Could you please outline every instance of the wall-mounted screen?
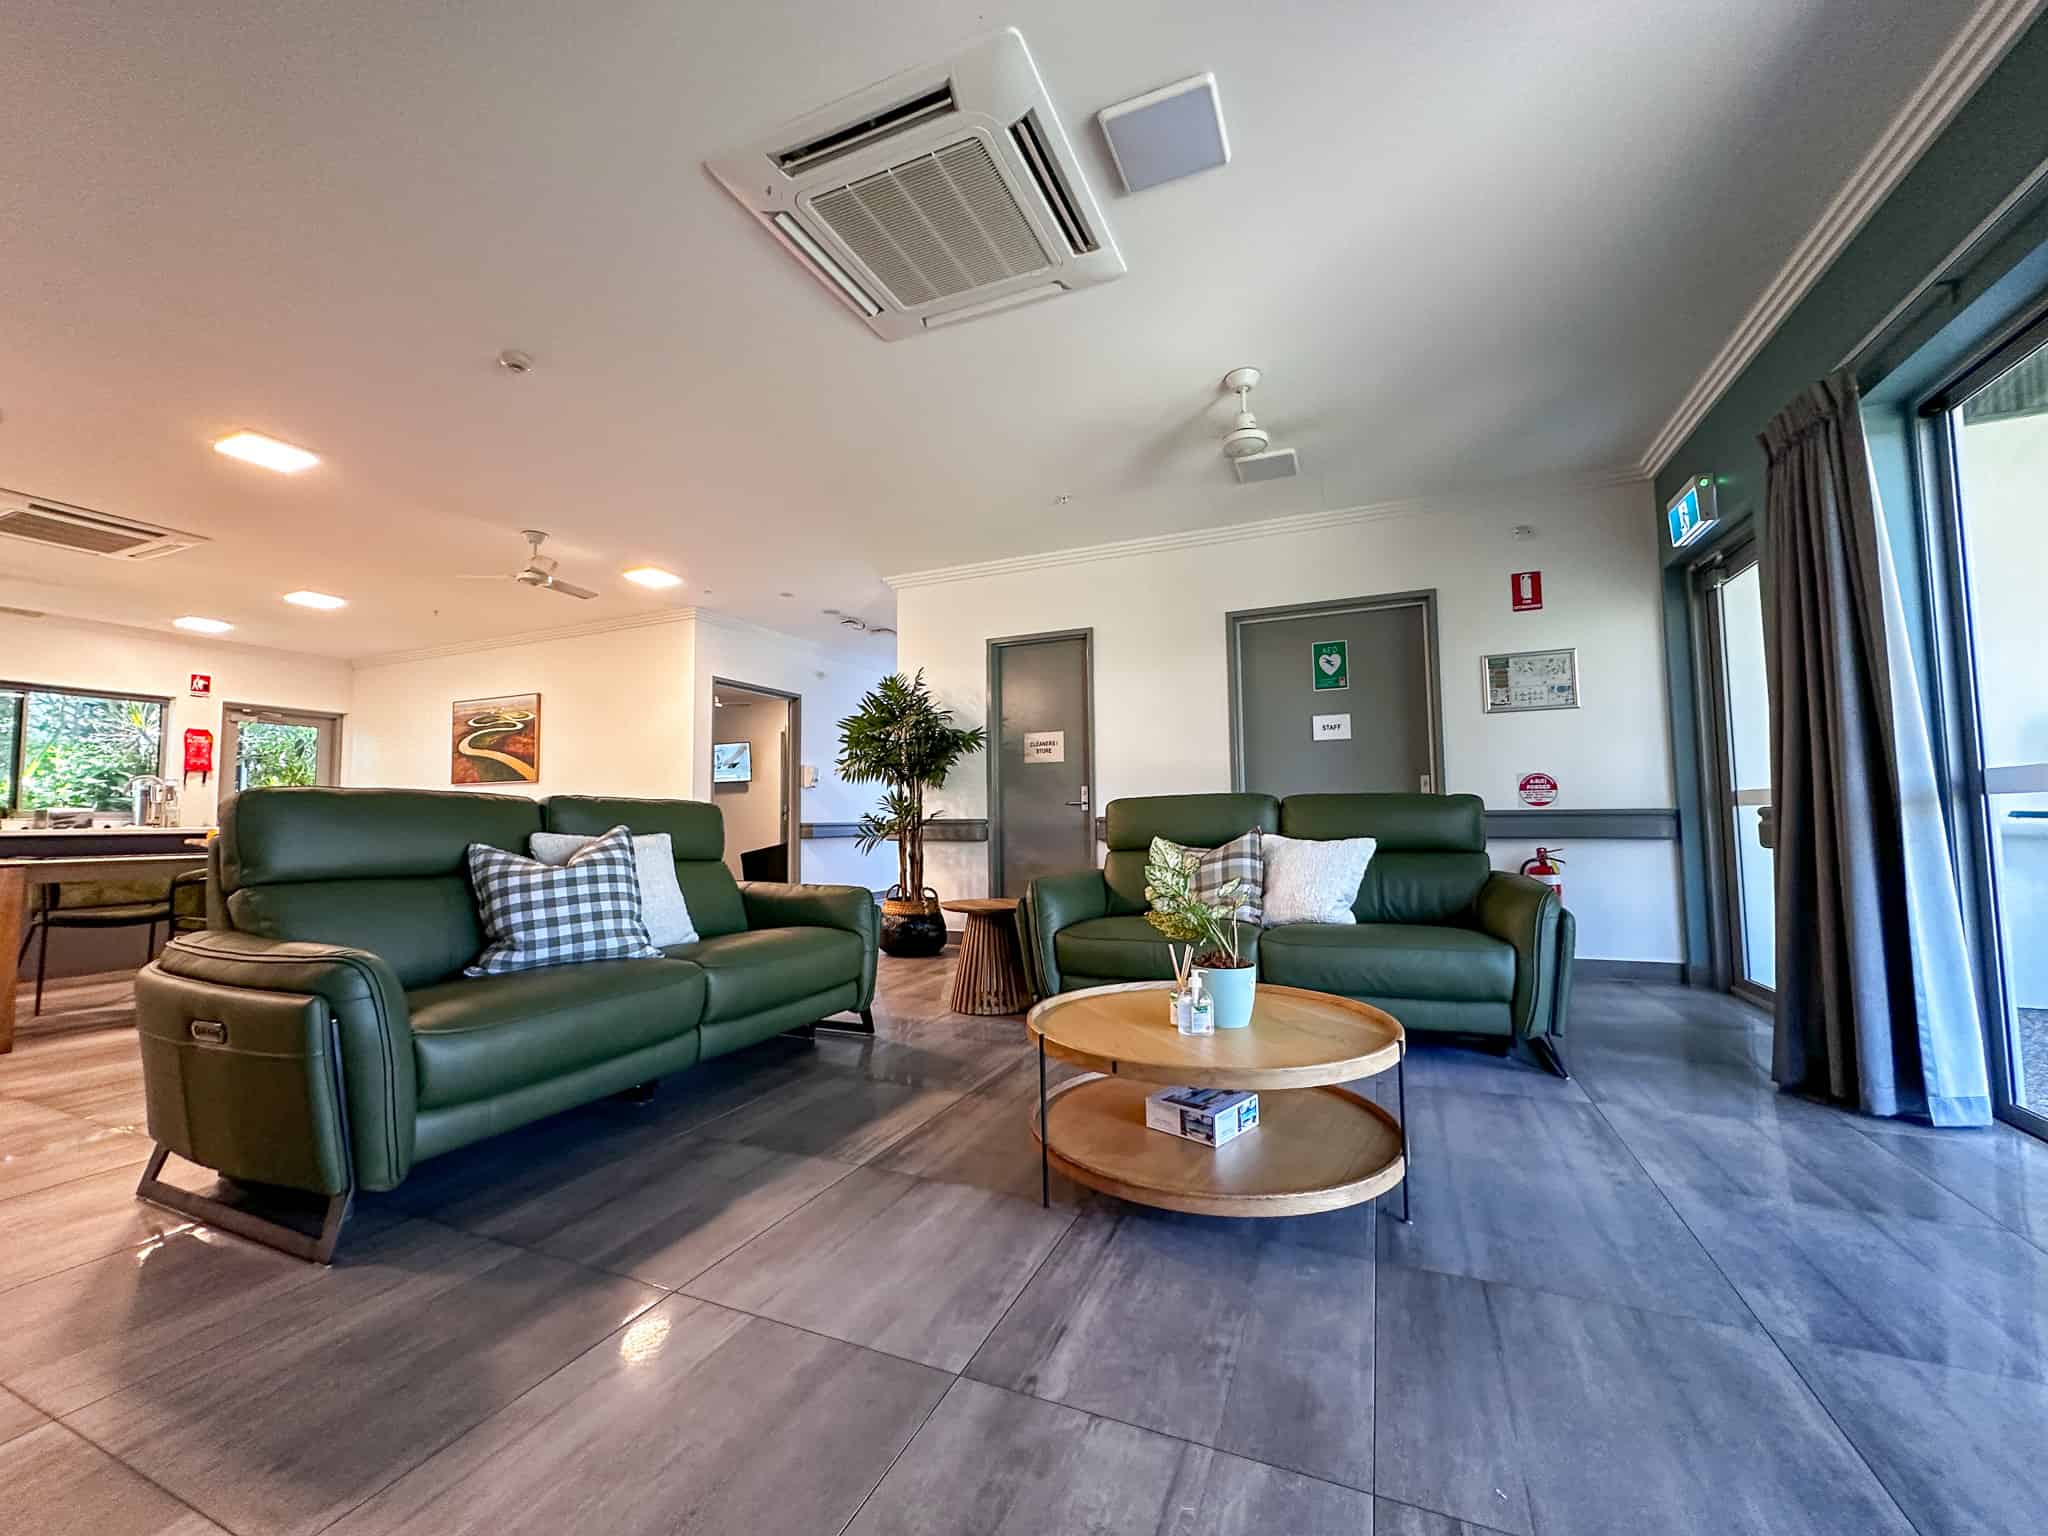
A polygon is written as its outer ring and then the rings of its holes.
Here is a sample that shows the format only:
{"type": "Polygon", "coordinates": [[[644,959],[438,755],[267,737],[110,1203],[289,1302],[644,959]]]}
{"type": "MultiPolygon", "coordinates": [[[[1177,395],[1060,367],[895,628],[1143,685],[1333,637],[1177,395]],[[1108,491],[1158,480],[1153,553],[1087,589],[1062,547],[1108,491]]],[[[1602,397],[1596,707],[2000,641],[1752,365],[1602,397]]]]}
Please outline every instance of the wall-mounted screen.
{"type": "Polygon", "coordinates": [[[713,783],[739,783],[751,781],[751,744],[746,742],[715,744],[713,748],[712,779],[713,783]]]}

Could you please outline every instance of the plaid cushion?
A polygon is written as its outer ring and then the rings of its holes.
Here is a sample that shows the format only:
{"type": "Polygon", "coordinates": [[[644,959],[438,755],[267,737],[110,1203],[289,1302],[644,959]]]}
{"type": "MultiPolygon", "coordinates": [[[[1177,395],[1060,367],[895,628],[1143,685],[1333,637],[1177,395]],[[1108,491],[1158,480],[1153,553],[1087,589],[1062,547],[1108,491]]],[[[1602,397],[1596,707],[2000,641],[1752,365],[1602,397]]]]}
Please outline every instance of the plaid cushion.
{"type": "Polygon", "coordinates": [[[630,831],[621,825],[592,840],[561,865],[552,866],[484,844],[472,843],[467,851],[470,875],[487,944],[463,974],[479,977],[561,964],[619,958],[660,958],[644,926],[636,860],[630,831]]]}
{"type": "Polygon", "coordinates": [[[1241,881],[1240,904],[1235,915],[1240,921],[1258,923],[1262,921],[1264,890],[1264,868],[1260,831],[1255,828],[1215,849],[1204,849],[1175,844],[1163,838],[1154,838],[1155,844],[1162,844],[1178,853],[1197,855],[1200,861],[1195,874],[1194,893],[1198,899],[1213,903],[1225,885],[1234,880],[1241,881]]]}

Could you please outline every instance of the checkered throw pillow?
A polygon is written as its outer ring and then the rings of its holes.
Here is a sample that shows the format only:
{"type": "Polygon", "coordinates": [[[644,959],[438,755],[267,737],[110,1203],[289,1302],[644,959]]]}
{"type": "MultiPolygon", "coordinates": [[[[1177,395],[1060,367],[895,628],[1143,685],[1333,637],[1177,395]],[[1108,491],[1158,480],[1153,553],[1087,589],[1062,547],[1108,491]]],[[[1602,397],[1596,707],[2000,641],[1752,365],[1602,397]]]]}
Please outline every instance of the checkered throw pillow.
{"type": "Polygon", "coordinates": [[[466,855],[487,944],[463,974],[485,976],[562,964],[617,958],[660,958],[645,929],[635,854],[630,830],[621,825],[592,840],[560,865],[549,865],[481,843],[470,844],[466,855]]]}
{"type": "Polygon", "coordinates": [[[1163,838],[1153,839],[1176,853],[1197,855],[1200,861],[1195,874],[1194,893],[1198,899],[1214,903],[1225,885],[1234,880],[1241,881],[1240,904],[1235,915],[1239,921],[1261,923],[1264,894],[1264,868],[1260,830],[1254,829],[1212,850],[1175,844],[1163,838]]]}

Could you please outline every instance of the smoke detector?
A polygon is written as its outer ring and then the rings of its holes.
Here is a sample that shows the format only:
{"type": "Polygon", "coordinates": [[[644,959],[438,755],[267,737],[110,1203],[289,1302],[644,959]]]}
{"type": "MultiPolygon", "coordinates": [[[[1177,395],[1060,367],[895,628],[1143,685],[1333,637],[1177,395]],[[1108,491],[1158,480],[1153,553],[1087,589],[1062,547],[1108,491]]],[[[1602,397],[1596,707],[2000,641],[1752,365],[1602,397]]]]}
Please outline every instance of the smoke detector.
{"type": "Polygon", "coordinates": [[[906,72],[785,125],[766,139],[705,163],[713,175],[822,286],[884,340],[900,339],[961,321],[983,317],[1120,277],[1127,270],[1020,32],[1008,28],[969,45],[934,65],[906,72]]]}

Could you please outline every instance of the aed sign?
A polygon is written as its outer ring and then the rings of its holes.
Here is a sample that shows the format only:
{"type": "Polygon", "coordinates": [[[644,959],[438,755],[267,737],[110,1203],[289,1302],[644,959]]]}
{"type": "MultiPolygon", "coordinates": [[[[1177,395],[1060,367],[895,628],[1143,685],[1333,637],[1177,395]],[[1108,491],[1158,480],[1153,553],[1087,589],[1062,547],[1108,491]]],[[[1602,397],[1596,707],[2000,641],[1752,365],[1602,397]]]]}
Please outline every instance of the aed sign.
{"type": "Polygon", "coordinates": [[[1341,690],[1348,689],[1348,641],[1338,640],[1312,643],[1312,685],[1315,691],[1341,690]]]}
{"type": "Polygon", "coordinates": [[[1543,607],[1541,571],[1536,571],[1514,573],[1511,577],[1511,607],[1513,612],[1539,611],[1543,607]]]}
{"type": "Polygon", "coordinates": [[[195,674],[189,674],[189,693],[194,696],[211,696],[211,677],[207,674],[195,674]]]}
{"type": "Polygon", "coordinates": [[[1312,715],[1312,739],[1316,741],[1347,741],[1352,739],[1351,714],[1312,715]]]}
{"type": "Polygon", "coordinates": [[[1670,542],[1674,549],[1686,547],[1703,539],[1718,522],[1714,483],[1712,476],[1697,476],[1690,481],[1667,506],[1670,542]]]}
{"type": "Polygon", "coordinates": [[[1518,785],[1518,795],[1523,804],[1533,807],[1547,807],[1556,800],[1558,793],[1558,782],[1547,773],[1534,772],[1522,775],[1518,785]]]}
{"type": "Polygon", "coordinates": [[[1026,732],[1023,739],[1023,761],[1027,764],[1061,764],[1065,759],[1063,731],[1026,732]]]}

